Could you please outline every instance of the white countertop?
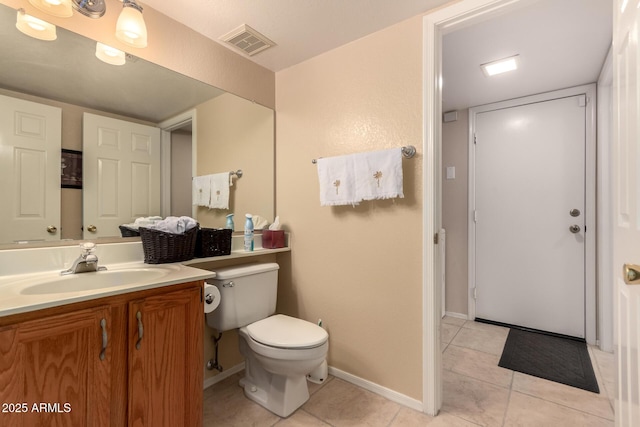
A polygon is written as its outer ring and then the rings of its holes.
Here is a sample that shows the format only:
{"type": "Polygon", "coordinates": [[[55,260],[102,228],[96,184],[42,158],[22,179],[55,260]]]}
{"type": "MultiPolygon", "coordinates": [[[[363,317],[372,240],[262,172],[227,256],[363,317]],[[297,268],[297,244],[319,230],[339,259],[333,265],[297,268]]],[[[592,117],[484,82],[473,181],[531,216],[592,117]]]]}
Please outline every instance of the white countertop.
{"type": "Polygon", "coordinates": [[[27,274],[5,275],[0,277],[0,317],[58,306],[137,291],[156,288],[215,277],[215,272],[194,268],[177,263],[169,264],[146,264],[140,261],[109,265],[107,272],[91,272],[65,276],[60,276],[59,270],[27,274]],[[52,280],[90,280],[97,275],[105,273],[110,274],[132,269],[142,271],[149,272],[150,279],[139,279],[131,283],[88,290],[61,292],[53,286],[50,294],[46,290],[33,293],[24,293],[29,285],[36,285],[40,288],[46,287],[47,281],[52,280]],[[156,273],[160,272],[160,278],[156,273]]]}

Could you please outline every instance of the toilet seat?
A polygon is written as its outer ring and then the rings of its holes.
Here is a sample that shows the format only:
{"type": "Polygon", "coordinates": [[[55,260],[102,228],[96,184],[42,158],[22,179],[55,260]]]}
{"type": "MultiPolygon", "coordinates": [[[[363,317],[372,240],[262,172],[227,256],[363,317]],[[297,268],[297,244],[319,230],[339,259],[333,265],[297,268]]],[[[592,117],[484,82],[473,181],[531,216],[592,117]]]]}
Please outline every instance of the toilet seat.
{"type": "Polygon", "coordinates": [[[285,349],[305,349],[314,348],[322,345],[328,340],[328,334],[324,329],[310,322],[284,315],[278,314],[253,323],[245,327],[248,334],[251,339],[263,345],[276,348],[285,349]]]}

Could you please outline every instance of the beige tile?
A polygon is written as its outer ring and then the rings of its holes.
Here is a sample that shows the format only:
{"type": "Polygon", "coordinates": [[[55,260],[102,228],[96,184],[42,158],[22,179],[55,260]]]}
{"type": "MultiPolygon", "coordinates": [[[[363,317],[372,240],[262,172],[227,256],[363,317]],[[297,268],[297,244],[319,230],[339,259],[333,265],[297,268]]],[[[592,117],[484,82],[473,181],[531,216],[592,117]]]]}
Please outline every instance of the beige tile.
{"type": "Polygon", "coordinates": [[[286,419],[283,419],[275,424],[275,426],[280,427],[330,427],[330,425],[317,418],[301,409],[299,409],[286,419]]]}
{"type": "Polygon", "coordinates": [[[508,334],[510,328],[496,325],[469,320],[464,323],[463,327],[469,329],[488,331],[491,331],[508,334]]]}
{"type": "Polygon", "coordinates": [[[204,427],[223,426],[227,427],[242,426],[271,426],[281,418],[270,412],[259,405],[251,401],[244,396],[242,388],[238,386],[238,381],[243,375],[236,374],[225,380],[208,388],[205,392],[203,403],[204,422],[203,423],[204,427]]]}
{"type": "Polygon", "coordinates": [[[459,318],[448,316],[444,316],[442,319],[442,323],[448,324],[460,327],[465,324],[465,322],[468,320],[459,318]]]}
{"type": "Polygon", "coordinates": [[[501,426],[505,415],[509,398],[509,391],[510,390],[449,371],[443,370],[443,402],[442,411],[471,422],[486,426],[501,426]]]}
{"type": "Polygon", "coordinates": [[[467,348],[449,345],[443,355],[442,361],[444,369],[448,370],[496,385],[506,388],[511,386],[514,371],[497,366],[501,356],[499,356],[467,348]]]}
{"type": "Polygon", "coordinates": [[[432,417],[423,413],[407,408],[402,407],[389,427],[419,427],[423,426],[436,427],[475,427],[477,425],[445,412],[441,412],[438,416],[432,417]]]}
{"type": "Polygon", "coordinates": [[[461,328],[460,326],[453,325],[445,323],[441,323],[441,342],[444,344],[449,344],[461,328]]]}
{"type": "Polygon", "coordinates": [[[609,401],[606,395],[598,394],[555,382],[516,372],[515,371],[512,390],[536,397],[603,418],[614,420],[614,414],[609,401]]]}
{"type": "Polygon", "coordinates": [[[503,330],[502,328],[471,328],[463,327],[450,343],[460,347],[464,347],[496,355],[501,355],[505,344],[508,333],[508,329],[503,330]]]}
{"type": "Polygon", "coordinates": [[[604,386],[604,390],[610,399],[614,399],[616,391],[616,380],[615,355],[612,353],[602,351],[594,347],[589,346],[592,361],[597,374],[599,373],[599,385],[604,386]]]}
{"type": "Polygon", "coordinates": [[[334,426],[387,426],[398,412],[401,406],[378,395],[346,382],[340,379],[335,378],[311,396],[310,400],[301,407],[308,413],[334,426]]]}
{"type": "Polygon", "coordinates": [[[560,426],[567,427],[571,426],[582,427],[614,427],[614,422],[578,411],[570,408],[513,391],[510,400],[504,427],[519,426],[529,426],[533,427],[548,426],[560,426]]]}

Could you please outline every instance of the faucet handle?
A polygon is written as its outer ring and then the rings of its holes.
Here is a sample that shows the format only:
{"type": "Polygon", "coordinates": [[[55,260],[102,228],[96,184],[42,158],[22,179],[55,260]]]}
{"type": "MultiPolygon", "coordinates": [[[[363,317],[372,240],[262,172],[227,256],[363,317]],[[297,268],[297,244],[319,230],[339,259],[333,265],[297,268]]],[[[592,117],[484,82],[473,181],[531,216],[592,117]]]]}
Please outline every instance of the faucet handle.
{"type": "Polygon", "coordinates": [[[95,248],[96,244],[92,242],[84,242],[80,244],[80,248],[81,248],[84,254],[88,254],[92,253],[95,248]]]}

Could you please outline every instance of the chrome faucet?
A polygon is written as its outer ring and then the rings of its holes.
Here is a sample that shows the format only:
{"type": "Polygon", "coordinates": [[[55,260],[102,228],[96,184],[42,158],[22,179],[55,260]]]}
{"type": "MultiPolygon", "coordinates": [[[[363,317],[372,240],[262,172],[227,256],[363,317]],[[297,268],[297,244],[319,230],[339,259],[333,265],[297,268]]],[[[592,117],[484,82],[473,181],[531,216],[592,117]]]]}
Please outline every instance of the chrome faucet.
{"type": "Polygon", "coordinates": [[[106,267],[102,266],[98,266],[98,257],[93,252],[95,249],[95,243],[87,242],[79,244],[82,251],[81,255],[75,260],[70,268],[59,273],[62,275],[75,274],[79,273],[101,271],[106,270],[106,267]]]}

